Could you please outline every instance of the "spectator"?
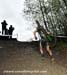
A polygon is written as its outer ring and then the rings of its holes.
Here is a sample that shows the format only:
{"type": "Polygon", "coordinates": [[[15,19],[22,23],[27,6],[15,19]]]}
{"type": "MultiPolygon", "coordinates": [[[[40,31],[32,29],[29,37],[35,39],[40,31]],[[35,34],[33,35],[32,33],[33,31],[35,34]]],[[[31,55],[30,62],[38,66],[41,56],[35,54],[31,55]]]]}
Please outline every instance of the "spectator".
{"type": "Polygon", "coordinates": [[[15,28],[11,25],[10,24],[9,31],[10,38],[12,38],[13,33],[14,29],[15,28]]]}
{"type": "Polygon", "coordinates": [[[2,27],[2,36],[4,34],[5,36],[7,31],[5,30],[7,30],[6,26],[8,25],[5,19],[2,23],[1,21],[2,27]]]}

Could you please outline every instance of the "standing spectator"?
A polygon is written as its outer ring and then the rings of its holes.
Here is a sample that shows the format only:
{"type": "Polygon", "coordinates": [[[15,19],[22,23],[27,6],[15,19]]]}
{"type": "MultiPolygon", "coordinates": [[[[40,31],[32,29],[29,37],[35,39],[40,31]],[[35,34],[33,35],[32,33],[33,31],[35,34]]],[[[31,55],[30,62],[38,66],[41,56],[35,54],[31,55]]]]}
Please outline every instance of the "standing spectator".
{"type": "Polygon", "coordinates": [[[10,24],[9,31],[10,38],[12,38],[14,27],[11,25],[10,24]]]}
{"type": "Polygon", "coordinates": [[[1,21],[2,27],[2,36],[4,34],[5,36],[7,28],[5,27],[8,25],[5,19],[2,23],[1,21]]]}

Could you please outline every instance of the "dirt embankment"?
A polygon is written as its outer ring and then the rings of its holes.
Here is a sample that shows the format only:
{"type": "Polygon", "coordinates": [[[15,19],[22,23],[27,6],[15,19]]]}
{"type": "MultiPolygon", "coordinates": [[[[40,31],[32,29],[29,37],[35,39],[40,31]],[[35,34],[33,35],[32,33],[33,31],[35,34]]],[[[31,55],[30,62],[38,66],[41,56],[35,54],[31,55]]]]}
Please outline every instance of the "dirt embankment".
{"type": "MultiPolygon", "coordinates": [[[[44,52],[45,56],[43,57],[42,58],[39,52],[39,43],[37,42],[23,42],[11,41],[7,40],[9,41],[5,40],[7,41],[0,40],[0,74],[3,75],[11,75],[11,73],[4,73],[5,70],[12,71],[21,71],[25,70],[30,71],[46,71],[43,73],[38,72],[40,73],[32,73],[32,75],[67,75],[67,45],[66,43],[62,45],[60,42],[60,46],[58,43],[57,46],[53,49],[53,53],[55,58],[55,63],[52,63],[48,54],[46,51],[44,51],[45,53],[44,52]]],[[[20,73],[16,72],[18,73],[12,73],[12,75],[31,75],[31,73],[20,73]]]]}

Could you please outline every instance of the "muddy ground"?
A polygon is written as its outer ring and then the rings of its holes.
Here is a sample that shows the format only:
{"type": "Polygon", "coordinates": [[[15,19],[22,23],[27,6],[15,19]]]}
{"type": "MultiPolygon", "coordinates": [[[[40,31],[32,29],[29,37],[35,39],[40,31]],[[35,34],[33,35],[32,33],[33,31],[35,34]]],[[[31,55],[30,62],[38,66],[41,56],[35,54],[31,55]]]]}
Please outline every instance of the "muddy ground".
{"type": "Polygon", "coordinates": [[[38,42],[29,42],[31,43],[27,42],[29,43],[24,42],[10,41],[4,41],[0,40],[0,75],[67,75],[67,48],[66,43],[64,47],[58,47],[58,44],[57,47],[53,49],[53,53],[55,60],[55,62],[51,62],[50,58],[47,52],[45,50],[44,53],[44,57],[41,57],[41,56],[39,52],[39,47],[38,42]]]}

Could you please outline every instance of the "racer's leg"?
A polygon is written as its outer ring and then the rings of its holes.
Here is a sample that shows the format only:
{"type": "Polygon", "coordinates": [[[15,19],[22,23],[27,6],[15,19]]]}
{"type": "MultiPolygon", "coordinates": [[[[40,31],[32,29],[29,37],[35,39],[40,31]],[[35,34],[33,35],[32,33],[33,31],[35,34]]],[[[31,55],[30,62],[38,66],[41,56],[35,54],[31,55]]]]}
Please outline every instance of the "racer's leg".
{"type": "Polygon", "coordinates": [[[46,49],[50,56],[51,57],[51,61],[54,61],[52,50],[51,51],[50,46],[47,42],[46,49]]]}
{"type": "Polygon", "coordinates": [[[44,54],[42,44],[41,40],[39,46],[40,44],[40,52],[42,56],[44,54]]]}
{"type": "Polygon", "coordinates": [[[50,56],[54,55],[52,54],[52,50],[50,48],[49,44],[47,42],[46,49],[50,56]]]}

